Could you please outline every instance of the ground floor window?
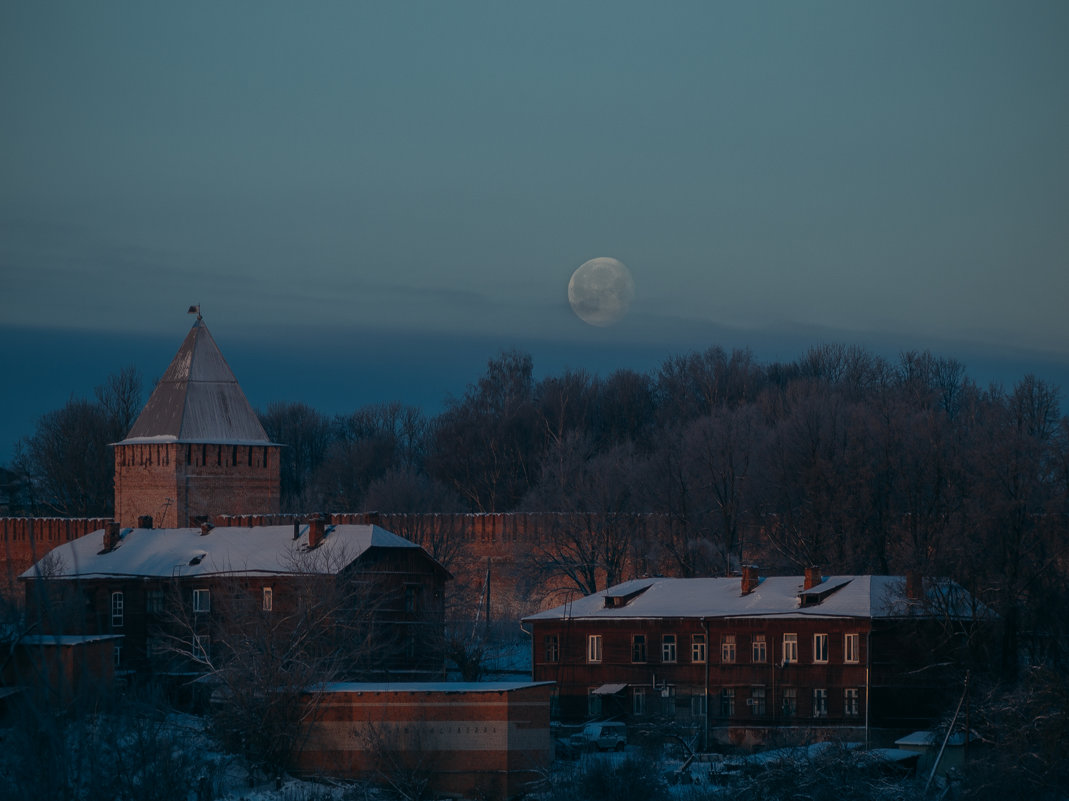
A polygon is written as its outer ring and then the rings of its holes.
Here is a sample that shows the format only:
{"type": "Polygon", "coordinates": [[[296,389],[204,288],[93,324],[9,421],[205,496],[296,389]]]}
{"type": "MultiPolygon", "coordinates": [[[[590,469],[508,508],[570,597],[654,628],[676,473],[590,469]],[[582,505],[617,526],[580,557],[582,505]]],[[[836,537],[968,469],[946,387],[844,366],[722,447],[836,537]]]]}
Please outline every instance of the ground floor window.
{"type": "Polygon", "coordinates": [[[797,713],[797,688],[792,687],[788,687],[783,689],[782,706],[782,713],[784,717],[794,717],[797,713]]]}
{"type": "Polygon", "coordinates": [[[667,717],[674,717],[676,712],[676,699],[674,686],[667,686],[661,691],[662,709],[662,714],[667,717]]]}
{"type": "Polygon", "coordinates": [[[827,690],[822,688],[813,689],[813,718],[820,718],[827,717],[828,710],[827,703],[828,697],[827,690]]]}
{"type": "Polygon", "coordinates": [[[766,715],[766,695],[764,686],[756,686],[751,688],[751,695],[750,704],[752,708],[752,714],[756,717],[762,717],[766,715]]]}
{"type": "Polygon", "coordinates": [[[858,716],[860,711],[859,698],[859,690],[856,688],[846,688],[844,691],[844,714],[847,716],[858,716]]]}
{"type": "Polygon", "coordinates": [[[602,699],[600,695],[596,694],[596,688],[589,688],[588,693],[588,717],[597,717],[601,715],[602,707],[602,699]]]}
{"type": "Polygon", "coordinates": [[[646,714],[646,688],[642,687],[634,687],[632,690],[632,715],[641,716],[646,714]]]}
{"type": "Polygon", "coordinates": [[[720,697],[720,713],[722,717],[733,717],[735,713],[735,688],[723,688],[720,697]]]}
{"type": "Polygon", "coordinates": [[[691,696],[691,715],[695,717],[705,716],[707,712],[707,696],[704,694],[699,694],[691,696]]]}

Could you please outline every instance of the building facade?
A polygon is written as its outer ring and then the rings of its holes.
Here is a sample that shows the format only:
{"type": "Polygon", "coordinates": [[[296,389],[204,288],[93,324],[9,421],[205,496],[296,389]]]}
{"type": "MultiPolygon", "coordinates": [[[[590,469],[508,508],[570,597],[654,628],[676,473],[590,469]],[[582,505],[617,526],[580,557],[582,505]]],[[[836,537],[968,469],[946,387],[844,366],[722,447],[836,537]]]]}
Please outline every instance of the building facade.
{"type": "Polygon", "coordinates": [[[748,567],[741,578],[647,579],[632,581],[524,619],[532,633],[533,680],[557,682],[556,707],[561,720],[576,721],[602,718],[670,722],[703,730],[707,738],[735,742],[766,740],[771,731],[784,728],[828,729],[917,728],[939,712],[957,676],[954,666],[963,638],[975,623],[974,610],[963,590],[950,582],[875,576],[821,576],[813,569],[804,576],[760,578],[748,567]]]}

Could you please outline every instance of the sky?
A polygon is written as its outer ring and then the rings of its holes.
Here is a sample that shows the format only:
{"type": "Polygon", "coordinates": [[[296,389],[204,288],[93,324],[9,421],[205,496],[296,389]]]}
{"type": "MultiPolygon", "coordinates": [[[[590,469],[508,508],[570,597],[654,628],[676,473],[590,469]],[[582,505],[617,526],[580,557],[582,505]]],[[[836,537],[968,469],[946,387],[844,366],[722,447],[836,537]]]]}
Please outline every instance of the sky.
{"type": "Polygon", "coordinates": [[[483,373],[487,360],[509,347],[531,352],[537,373],[655,368],[665,357],[714,346],[751,348],[760,361],[790,360],[821,343],[860,344],[890,357],[914,348],[961,360],[975,379],[1011,383],[1029,371],[1069,390],[1069,9],[1065,2],[645,2],[182,2],[0,2],[0,417],[0,465],[41,413],[82,395],[127,364],[138,366],[148,381],[162,374],[192,322],[185,309],[196,303],[254,406],[300,400],[331,414],[390,399],[435,410],[483,373]],[[619,258],[632,272],[636,291],[627,317],[609,328],[590,327],[570,311],[566,289],[573,270],[595,256],[619,258]]]}

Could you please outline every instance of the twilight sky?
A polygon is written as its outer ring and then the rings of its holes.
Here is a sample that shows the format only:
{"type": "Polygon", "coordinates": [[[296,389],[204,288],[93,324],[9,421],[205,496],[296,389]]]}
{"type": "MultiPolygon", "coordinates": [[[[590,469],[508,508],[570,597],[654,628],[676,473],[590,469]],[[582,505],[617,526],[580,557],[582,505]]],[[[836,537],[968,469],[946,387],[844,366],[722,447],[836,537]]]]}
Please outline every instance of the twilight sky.
{"type": "Polygon", "coordinates": [[[975,379],[1012,381],[1029,370],[1069,388],[1069,3],[1043,2],[595,2],[21,2],[0,1],[0,372],[10,381],[0,397],[0,464],[40,413],[82,394],[125,365],[137,364],[149,380],[161,374],[192,322],[184,309],[196,302],[254,405],[298,399],[331,413],[390,398],[433,408],[481,374],[487,359],[509,346],[533,352],[537,371],[654,367],[666,356],[715,345],[752,348],[760,360],[792,359],[819,342],[861,343],[889,356],[917,347],[962,360],[975,379]],[[578,265],[602,255],[627,263],[637,288],[629,316],[611,329],[586,326],[567,307],[567,282],[578,265]]]}

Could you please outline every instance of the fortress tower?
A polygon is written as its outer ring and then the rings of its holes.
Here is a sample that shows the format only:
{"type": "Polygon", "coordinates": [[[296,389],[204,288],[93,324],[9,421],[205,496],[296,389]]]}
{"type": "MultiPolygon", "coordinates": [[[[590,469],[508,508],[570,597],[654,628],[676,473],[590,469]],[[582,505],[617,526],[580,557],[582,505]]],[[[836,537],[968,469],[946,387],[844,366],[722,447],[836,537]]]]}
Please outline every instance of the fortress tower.
{"type": "Polygon", "coordinates": [[[199,313],[198,318],[125,439],[115,445],[115,519],[123,526],[137,526],[139,516],[151,516],[156,527],[190,527],[197,516],[279,513],[280,500],[280,446],[269,439],[199,313]]]}

